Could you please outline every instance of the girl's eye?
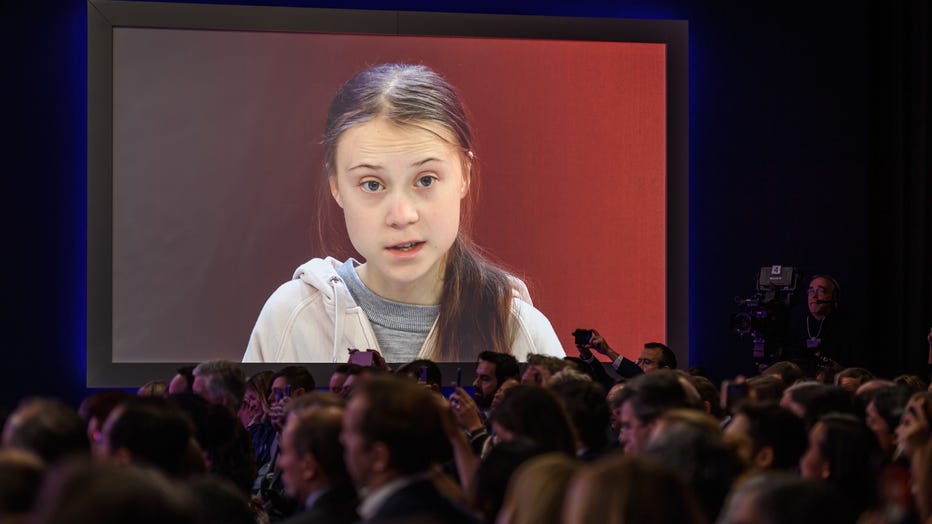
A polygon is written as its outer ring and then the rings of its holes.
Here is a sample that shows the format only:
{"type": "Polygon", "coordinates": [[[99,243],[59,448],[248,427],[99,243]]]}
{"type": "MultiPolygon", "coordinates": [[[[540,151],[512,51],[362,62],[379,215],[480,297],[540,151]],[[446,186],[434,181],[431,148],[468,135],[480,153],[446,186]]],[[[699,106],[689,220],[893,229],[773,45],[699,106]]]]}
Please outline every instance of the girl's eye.
{"type": "Polygon", "coordinates": [[[432,176],[422,176],[417,181],[417,185],[420,187],[428,187],[432,185],[436,180],[436,178],[432,176]]]}
{"type": "Polygon", "coordinates": [[[382,188],[382,184],[380,182],[373,180],[368,180],[361,183],[362,189],[367,192],[377,192],[382,188]]]}

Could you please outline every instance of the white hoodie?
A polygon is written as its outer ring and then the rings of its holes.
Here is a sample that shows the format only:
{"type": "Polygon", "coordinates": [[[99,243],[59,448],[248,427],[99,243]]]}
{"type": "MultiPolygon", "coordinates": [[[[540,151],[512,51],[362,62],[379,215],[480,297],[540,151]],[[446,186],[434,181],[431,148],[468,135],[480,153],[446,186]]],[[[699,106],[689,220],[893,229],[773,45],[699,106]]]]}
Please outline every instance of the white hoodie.
{"type": "MultiPolygon", "coordinates": [[[[336,269],[343,263],[329,256],[326,260],[315,258],[297,268],[292,280],[279,287],[269,298],[260,313],[243,358],[243,362],[345,362],[348,357],[347,348],[368,349],[380,349],[366,313],[357,305],[336,269]]],[[[521,280],[512,277],[513,292],[512,311],[516,330],[510,353],[520,361],[525,361],[529,353],[545,354],[562,358],[565,353],[550,323],[545,316],[532,305],[527,288],[521,280]]],[[[438,361],[438,351],[434,346],[435,322],[417,357],[438,361]]]]}

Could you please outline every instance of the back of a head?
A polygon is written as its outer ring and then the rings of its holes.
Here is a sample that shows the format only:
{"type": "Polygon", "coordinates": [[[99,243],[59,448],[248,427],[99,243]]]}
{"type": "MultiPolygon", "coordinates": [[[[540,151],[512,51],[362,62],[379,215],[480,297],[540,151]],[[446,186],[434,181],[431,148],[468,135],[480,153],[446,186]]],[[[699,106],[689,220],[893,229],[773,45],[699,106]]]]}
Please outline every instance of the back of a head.
{"type": "Polygon", "coordinates": [[[510,524],[557,524],[561,522],[564,500],[564,495],[573,475],[580,466],[579,462],[563,454],[549,453],[529,460],[519,467],[509,482],[502,514],[508,516],[510,524]]]}
{"type": "Polygon", "coordinates": [[[39,457],[29,451],[14,449],[0,449],[0,522],[13,518],[27,515],[32,509],[46,471],[46,466],[39,457]]]}
{"type": "Polygon", "coordinates": [[[754,445],[754,453],[765,447],[771,447],[773,456],[771,469],[790,470],[797,468],[800,457],[804,454],[807,446],[807,432],[804,422],[788,410],[775,403],[765,403],[763,404],[748,404],[739,409],[739,413],[748,418],[748,434],[754,445]]]}
{"type": "Polygon", "coordinates": [[[792,398],[804,408],[804,419],[810,428],[821,416],[832,412],[851,414],[855,413],[854,397],[851,392],[836,386],[824,384],[819,384],[793,390],[792,398]]]}
{"type": "Polygon", "coordinates": [[[726,415],[725,411],[721,404],[720,391],[710,379],[706,377],[698,375],[690,375],[689,380],[699,394],[702,401],[708,404],[708,413],[718,420],[724,419],[726,415]]]}
{"type": "Polygon", "coordinates": [[[241,363],[227,360],[216,359],[203,362],[197,365],[193,372],[196,381],[198,377],[203,377],[208,398],[213,402],[224,403],[234,412],[238,410],[246,391],[246,377],[241,363]]]}
{"type": "Polygon", "coordinates": [[[277,378],[281,377],[285,377],[288,385],[294,390],[301,388],[306,392],[312,392],[316,387],[316,381],[306,366],[293,365],[286,366],[279,370],[272,376],[271,383],[274,383],[277,378]]]}
{"type": "Polygon", "coordinates": [[[183,474],[185,458],[190,440],[193,436],[193,425],[190,419],[181,409],[168,400],[160,397],[136,397],[124,403],[112,413],[105,427],[105,438],[111,454],[123,449],[130,453],[133,462],[154,467],[171,475],[183,474]]]}
{"type": "Polygon", "coordinates": [[[605,429],[609,424],[610,413],[604,389],[601,385],[590,380],[575,380],[571,381],[555,381],[550,388],[561,400],[583,445],[590,449],[601,449],[607,444],[607,435],[605,429]]]}
{"type": "Polygon", "coordinates": [[[58,400],[49,398],[33,398],[22,401],[15,411],[10,415],[5,424],[3,433],[5,446],[29,451],[34,453],[46,463],[50,465],[72,455],[83,455],[89,453],[90,447],[85,423],[72,408],[58,400]]]}
{"type": "Polygon", "coordinates": [[[364,402],[365,408],[358,429],[368,442],[383,442],[390,451],[390,466],[403,474],[413,474],[425,471],[435,462],[446,459],[450,454],[449,444],[444,435],[439,406],[434,393],[416,383],[393,376],[378,376],[365,380],[350,402],[364,402]]]}
{"type": "Polygon", "coordinates": [[[755,521],[761,524],[846,524],[855,521],[855,515],[851,515],[848,505],[838,492],[823,482],[802,479],[795,475],[784,473],[768,473],[755,476],[744,482],[730,496],[726,506],[717,524],[741,524],[751,521],[755,521]]]}
{"type": "Polygon", "coordinates": [[[400,366],[395,371],[395,375],[407,376],[416,380],[420,380],[423,373],[426,384],[437,387],[438,392],[442,384],[442,373],[439,366],[434,361],[427,359],[417,359],[400,366]]]}
{"type": "Polygon", "coordinates": [[[755,402],[779,402],[786,387],[783,381],[779,378],[775,376],[759,375],[748,379],[747,383],[752,393],[755,402]]]}
{"type": "Polygon", "coordinates": [[[583,468],[573,478],[564,503],[563,521],[579,524],[627,524],[635,522],[639,524],[700,524],[705,522],[693,492],[688,487],[676,474],[667,467],[649,458],[619,454],[599,461],[583,468]]]}
{"type": "Polygon", "coordinates": [[[743,472],[743,465],[736,451],[725,442],[721,432],[710,429],[707,425],[688,422],[681,422],[673,424],[651,440],[645,449],[646,454],[676,472],[694,491],[703,510],[709,521],[714,521],[734,481],[743,472]]]}
{"type": "Polygon", "coordinates": [[[831,413],[820,418],[819,423],[823,424],[825,429],[824,438],[820,445],[822,456],[826,458],[829,464],[828,482],[839,489],[846,498],[850,498],[855,505],[862,509],[871,506],[876,500],[876,489],[875,480],[879,475],[883,460],[880,448],[875,435],[862,421],[852,415],[837,413],[831,413]]]}
{"type": "Polygon", "coordinates": [[[792,386],[794,384],[802,378],[803,374],[802,370],[798,364],[788,361],[778,361],[767,367],[761,374],[765,376],[778,376],[784,383],[786,387],[792,386]]]}
{"type": "Polygon", "coordinates": [[[190,493],[193,504],[193,510],[197,516],[197,524],[256,524],[258,515],[253,511],[249,497],[233,484],[225,479],[214,476],[203,476],[191,480],[186,483],[186,488],[190,493]]]}
{"type": "Polygon", "coordinates": [[[501,442],[492,447],[480,463],[477,469],[474,482],[468,487],[471,506],[484,515],[486,521],[495,521],[497,515],[503,504],[508,484],[514,473],[520,466],[532,458],[546,453],[535,442],[523,438],[508,442],[501,442]]]}
{"type": "Polygon", "coordinates": [[[538,386],[520,385],[511,389],[493,413],[492,422],[497,423],[519,436],[530,439],[547,451],[563,452],[571,455],[575,454],[575,441],[572,430],[572,424],[565,409],[556,395],[549,390],[538,386]]]}
{"type": "Polygon", "coordinates": [[[105,522],[111,524],[163,524],[168,523],[187,524],[196,522],[192,502],[184,491],[155,470],[104,463],[87,464],[76,463],[49,473],[36,505],[40,512],[37,521],[46,524],[85,524],[89,522],[105,522]]]}
{"type": "Polygon", "coordinates": [[[678,375],[673,371],[667,370],[660,370],[655,372],[637,376],[626,384],[628,399],[637,418],[644,423],[650,422],[658,417],[665,411],[669,409],[693,407],[685,390],[679,381],[678,375]]]}

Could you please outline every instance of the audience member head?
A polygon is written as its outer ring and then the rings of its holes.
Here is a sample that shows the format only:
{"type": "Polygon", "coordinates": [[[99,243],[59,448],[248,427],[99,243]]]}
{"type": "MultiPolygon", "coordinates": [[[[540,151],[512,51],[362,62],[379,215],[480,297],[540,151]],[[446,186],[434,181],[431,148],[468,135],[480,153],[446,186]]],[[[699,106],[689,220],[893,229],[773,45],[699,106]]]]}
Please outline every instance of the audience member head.
{"type": "Polygon", "coordinates": [[[871,506],[876,501],[876,488],[875,481],[878,476],[882,460],[880,450],[875,436],[857,417],[845,414],[832,413],[821,417],[809,432],[807,452],[800,458],[800,473],[803,478],[823,480],[834,486],[855,505],[858,512],[871,506]]]}
{"type": "Polygon", "coordinates": [[[538,386],[522,384],[511,389],[505,396],[502,402],[493,412],[491,422],[496,441],[510,441],[520,437],[533,441],[545,451],[563,452],[571,456],[575,454],[576,447],[571,422],[564,407],[556,395],[549,390],[538,386]]]}
{"type": "Polygon", "coordinates": [[[531,459],[519,467],[510,480],[498,521],[513,524],[560,524],[563,510],[564,496],[574,473],[579,469],[579,462],[560,453],[549,453],[531,459]]]}
{"type": "Polygon", "coordinates": [[[787,361],[778,361],[767,367],[761,374],[765,376],[775,376],[783,381],[786,387],[790,387],[803,378],[803,372],[799,365],[793,362],[787,361]]]}
{"type": "Polygon", "coordinates": [[[173,483],[156,470],[105,463],[89,464],[73,463],[49,473],[41,489],[37,505],[39,515],[37,521],[47,524],[84,524],[90,522],[98,522],[112,524],[196,524],[194,503],[183,487],[173,483]]]}
{"type": "Polygon", "coordinates": [[[168,385],[165,381],[159,380],[154,380],[146,383],[139,387],[136,394],[139,396],[167,396],[168,385]]]}
{"type": "Polygon", "coordinates": [[[188,492],[192,501],[197,524],[257,524],[258,520],[248,495],[228,480],[221,477],[204,475],[193,479],[187,482],[185,488],[188,492]]]}
{"type": "Polygon", "coordinates": [[[566,367],[567,363],[562,359],[546,355],[532,353],[527,356],[527,363],[520,381],[524,384],[532,384],[546,387],[549,383],[550,377],[566,367]]]}
{"type": "Polygon", "coordinates": [[[783,381],[779,377],[760,375],[747,379],[749,391],[749,396],[752,402],[760,403],[769,402],[779,402],[786,387],[783,381]]]}
{"type": "Polygon", "coordinates": [[[688,378],[700,396],[705,412],[720,421],[726,417],[726,413],[721,404],[720,390],[714,384],[711,380],[705,377],[697,375],[692,375],[688,378]]]}
{"type": "Polygon", "coordinates": [[[47,467],[38,456],[29,451],[17,449],[0,449],[0,522],[9,523],[24,521],[29,517],[36,499],[47,467]]]}
{"type": "Polygon", "coordinates": [[[648,374],[640,375],[628,382],[620,394],[621,406],[619,413],[619,442],[626,453],[635,454],[642,452],[645,448],[657,418],[669,409],[694,407],[675,372],[667,370],[660,370],[648,374]]]}
{"type": "Polygon", "coordinates": [[[163,397],[136,397],[128,400],[112,411],[104,425],[101,442],[95,450],[101,458],[106,458],[121,464],[135,464],[154,467],[170,475],[180,476],[186,473],[186,461],[189,444],[193,437],[193,427],[190,418],[176,405],[163,397]]]}
{"type": "Polygon", "coordinates": [[[406,377],[418,382],[422,379],[425,385],[435,392],[440,393],[442,386],[442,374],[439,366],[434,361],[427,359],[417,359],[398,367],[395,371],[395,375],[406,377]]]}
{"type": "Polygon", "coordinates": [[[927,391],[929,387],[928,383],[917,375],[909,374],[903,374],[896,376],[892,381],[897,384],[908,388],[912,392],[927,391]]]}
{"type": "Polygon", "coordinates": [[[276,402],[283,397],[298,397],[304,394],[315,390],[316,386],[316,382],[310,372],[306,367],[298,365],[285,366],[273,374],[269,391],[268,402],[270,405],[276,402]]]}
{"type": "Polygon", "coordinates": [[[334,406],[329,407],[307,408],[291,411],[283,431],[277,463],[282,473],[282,480],[286,493],[297,500],[303,501],[316,491],[335,485],[349,483],[349,477],[344,460],[344,451],[340,438],[344,409],[334,406]]]}
{"type": "Polygon", "coordinates": [[[854,394],[861,385],[875,378],[870,371],[864,368],[854,367],[849,367],[842,370],[835,374],[834,380],[834,384],[854,394]]]}
{"type": "Polygon", "coordinates": [[[491,410],[493,411],[498,408],[505,397],[510,391],[512,389],[521,384],[518,380],[511,378],[507,378],[499,387],[495,393],[491,405],[491,410]]]}
{"type": "Polygon", "coordinates": [[[256,475],[256,467],[251,438],[248,432],[236,416],[222,405],[210,403],[201,396],[190,394],[171,395],[170,400],[180,407],[193,423],[194,435],[200,450],[206,471],[210,473],[228,480],[244,493],[249,493],[256,475]]]}
{"type": "Polygon", "coordinates": [[[857,413],[852,392],[836,386],[816,383],[812,386],[788,388],[781,403],[804,420],[809,428],[823,415],[834,412],[852,414],[857,413]],[[792,401],[788,404],[783,404],[788,393],[792,401]]]}
{"type": "Polygon", "coordinates": [[[20,449],[32,452],[47,464],[52,465],[73,455],[83,455],[89,453],[90,447],[85,424],[74,410],[59,400],[48,398],[30,398],[22,401],[7,419],[3,429],[2,439],[3,447],[20,449]]]}
{"type": "Polygon", "coordinates": [[[241,363],[219,359],[202,362],[193,369],[194,380],[192,384],[192,391],[213,403],[224,405],[234,413],[237,413],[246,391],[246,383],[245,374],[241,363]]]}
{"type": "Polygon", "coordinates": [[[847,503],[835,489],[820,481],[801,479],[797,476],[786,473],[764,473],[755,476],[741,484],[729,497],[717,524],[846,524],[854,521],[857,516],[850,513],[847,503]]]}
{"type": "Polygon", "coordinates": [[[474,400],[481,409],[489,409],[496,393],[504,382],[508,379],[520,380],[520,371],[518,363],[513,355],[490,351],[484,351],[479,354],[476,370],[476,377],[473,383],[474,389],[474,400]]]}
{"type": "Polygon", "coordinates": [[[357,489],[375,489],[397,478],[425,472],[436,462],[449,455],[449,444],[444,437],[439,401],[433,393],[415,383],[392,376],[375,376],[365,380],[347,403],[340,439],[344,449],[344,459],[349,473],[357,489]]]}
{"type": "Polygon", "coordinates": [[[194,377],[193,372],[196,366],[184,366],[177,369],[176,373],[169,383],[168,390],[168,395],[182,393],[193,393],[193,389],[194,377]]]}
{"type": "Polygon", "coordinates": [[[693,493],[680,477],[663,465],[651,459],[618,454],[583,467],[574,475],[567,492],[563,508],[563,522],[578,524],[699,524],[706,522],[693,493]]]}
{"type": "Polygon", "coordinates": [[[473,483],[466,488],[471,506],[483,515],[485,521],[494,522],[503,504],[507,489],[514,472],[524,463],[534,457],[541,455],[546,452],[534,442],[524,438],[518,438],[512,441],[500,443],[492,447],[482,460],[477,468],[473,483]]]}
{"type": "Polygon", "coordinates": [[[602,386],[589,379],[583,380],[557,380],[558,376],[567,371],[563,371],[554,376],[554,381],[550,388],[562,402],[573,425],[578,441],[578,451],[582,452],[592,458],[603,452],[609,442],[605,430],[609,423],[610,414],[605,392],[602,386]]]}
{"type": "Polygon", "coordinates": [[[912,395],[907,404],[899,424],[895,430],[898,454],[908,457],[932,438],[932,392],[919,392],[912,395]]]}
{"type": "Polygon", "coordinates": [[[269,417],[268,392],[271,386],[271,381],[274,371],[270,370],[266,370],[257,373],[249,377],[246,382],[246,391],[243,398],[243,401],[237,414],[242,425],[247,428],[254,424],[263,422],[269,417]]]}
{"type": "Polygon", "coordinates": [[[663,369],[677,369],[677,362],[675,354],[669,347],[664,344],[657,342],[648,342],[644,346],[640,355],[636,361],[636,363],[644,373],[649,373],[663,369]]]}
{"type": "Polygon", "coordinates": [[[739,409],[725,430],[726,435],[739,434],[748,437],[749,448],[741,450],[745,455],[745,459],[753,468],[763,470],[781,470],[789,472],[794,471],[798,466],[800,458],[807,449],[807,432],[803,421],[788,410],[774,403],[746,404],[739,409]]]}
{"type": "Polygon", "coordinates": [[[363,368],[357,364],[351,363],[342,363],[337,365],[329,380],[328,386],[330,392],[346,398],[350,396],[352,390],[351,386],[346,392],[344,389],[347,381],[353,376],[359,375],[363,368]]]}
{"type": "MultiPolygon", "coordinates": [[[[677,473],[694,491],[704,513],[710,522],[715,520],[734,481],[743,472],[743,464],[734,449],[726,444],[718,427],[708,415],[700,413],[708,422],[700,422],[686,418],[672,423],[665,424],[662,432],[652,436],[645,449],[645,454],[655,459],[677,473]]],[[[679,411],[686,412],[690,410],[672,410],[667,412],[679,411]]]]}
{"type": "Polygon", "coordinates": [[[836,309],[838,298],[838,288],[837,281],[832,277],[828,275],[815,275],[810,280],[807,291],[809,312],[816,320],[821,320],[832,313],[836,309]]]}
{"type": "Polygon", "coordinates": [[[99,440],[102,427],[111,411],[124,401],[132,397],[131,393],[121,390],[111,390],[95,393],[85,398],[79,406],[78,413],[86,426],[88,441],[93,443],[99,440]]]}
{"type": "Polygon", "coordinates": [[[909,388],[902,386],[891,386],[876,391],[868,402],[865,412],[865,422],[868,428],[874,432],[881,450],[886,457],[891,457],[895,447],[895,432],[911,395],[909,388]]]}

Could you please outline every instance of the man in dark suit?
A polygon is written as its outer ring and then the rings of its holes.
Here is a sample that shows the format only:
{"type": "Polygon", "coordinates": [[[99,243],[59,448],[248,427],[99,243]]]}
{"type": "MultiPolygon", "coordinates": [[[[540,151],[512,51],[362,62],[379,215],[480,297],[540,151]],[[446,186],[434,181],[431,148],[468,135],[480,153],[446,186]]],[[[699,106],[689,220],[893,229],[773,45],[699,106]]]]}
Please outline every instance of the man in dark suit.
{"type": "Polygon", "coordinates": [[[479,522],[474,516],[442,495],[435,487],[433,473],[435,464],[447,450],[439,404],[442,400],[429,390],[413,382],[391,377],[374,377],[365,381],[349,401],[344,418],[341,438],[344,448],[344,457],[350,476],[362,496],[359,512],[365,522],[407,522],[472,523],[479,522]]]}
{"type": "Polygon", "coordinates": [[[344,409],[337,406],[328,406],[292,410],[288,416],[282,435],[277,463],[281,471],[281,479],[287,494],[303,504],[303,510],[288,520],[288,524],[338,524],[358,521],[356,492],[351,483],[343,459],[343,448],[339,441],[344,409]]]}

